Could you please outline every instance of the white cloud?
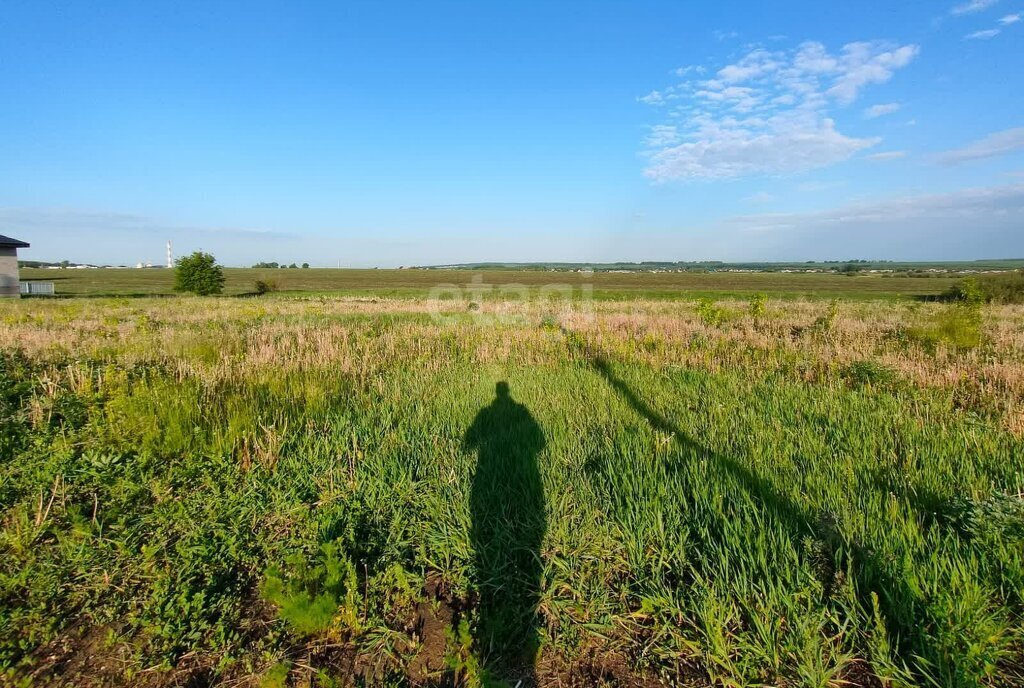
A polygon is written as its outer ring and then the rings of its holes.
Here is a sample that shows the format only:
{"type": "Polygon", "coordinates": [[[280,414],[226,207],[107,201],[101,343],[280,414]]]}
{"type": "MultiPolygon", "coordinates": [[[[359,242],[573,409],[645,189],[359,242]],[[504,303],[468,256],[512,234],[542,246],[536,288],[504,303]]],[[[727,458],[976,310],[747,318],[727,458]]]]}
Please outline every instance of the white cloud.
{"type": "Polygon", "coordinates": [[[906,156],[906,151],[886,151],[865,156],[866,160],[877,161],[887,161],[902,158],[906,156]]]}
{"type": "Polygon", "coordinates": [[[1007,26],[1019,22],[1021,19],[1021,13],[1016,13],[1003,16],[998,20],[1001,25],[1007,26]]]}
{"type": "Polygon", "coordinates": [[[896,112],[901,109],[901,105],[898,103],[889,103],[885,104],[877,104],[865,109],[863,113],[865,118],[872,119],[896,112]]]}
{"type": "Polygon", "coordinates": [[[652,148],[675,145],[680,139],[677,127],[670,125],[655,125],[650,128],[650,132],[646,139],[646,144],[652,148]]]}
{"type": "Polygon", "coordinates": [[[714,130],[710,128],[701,131],[702,138],[663,148],[652,154],[646,175],[655,180],[706,178],[707,179],[726,179],[766,173],[792,173],[825,166],[848,158],[858,151],[880,143],[880,139],[854,139],[837,132],[831,119],[824,119],[813,124],[800,122],[778,122],[768,130],[761,131],[741,128],[714,130]]]}
{"type": "Polygon", "coordinates": [[[748,203],[758,204],[767,203],[774,201],[776,197],[768,192],[760,191],[744,198],[743,200],[748,203]]]}
{"type": "Polygon", "coordinates": [[[728,84],[744,82],[764,75],[779,68],[783,65],[775,58],[774,54],[762,49],[754,49],[734,64],[724,67],[717,72],[718,79],[728,84]]]}
{"type": "Polygon", "coordinates": [[[701,65],[687,65],[673,70],[673,74],[679,77],[684,77],[691,73],[702,74],[706,73],[706,68],[701,65]]]}
{"type": "Polygon", "coordinates": [[[644,96],[639,97],[638,101],[645,104],[658,106],[659,105],[663,105],[665,102],[664,96],[661,92],[654,90],[644,96]]]}
{"type": "MultiPolygon", "coordinates": [[[[668,117],[673,135],[669,139],[653,127],[646,141],[648,163],[644,174],[655,181],[732,178],[751,175],[799,172],[834,164],[881,142],[877,137],[850,137],[837,130],[829,110],[855,101],[866,86],[886,82],[919,53],[916,45],[895,46],[881,43],[858,42],[845,45],[838,54],[832,54],[820,43],[808,42],[790,50],[770,51],[760,47],[752,48],[738,60],[717,70],[712,79],[684,81],[640,98],[650,104],[671,105],[668,117]]],[[[894,111],[899,104],[886,104],[869,108],[876,116],[894,111]]]]}
{"type": "Polygon", "coordinates": [[[940,164],[951,165],[993,157],[1024,149],[1024,126],[993,133],[981,139],[972,142],[963,147],[939,154],[936,159],[940,164]]]}
{"type": "Polygon", "coordinates": [[[1000,29],[989,29],[985,30],[981,30],[970,33],[965,36],[965,40],[988,40],[1000,34],[1000,29]]]}
{"type": "Polygon", "coordinates": [[[949,11],[953,15],[963,15],[976,13],[984,10],[996,4],[999,0],[969,0],[968,2],[955,6],[949,11]]]}
{"type": "Polygon", "coordinates": [[[894,50],[877,53],[875,44],[861,42],[848,44],[844,47],[839,69],[840,76],[828,93],[844,103],[851,103],[857,98],[860,89],[869,84],[883,83],[889,80],[895,71],[907,65],[920,52],[917,45],[905,45],[894,50]]]}

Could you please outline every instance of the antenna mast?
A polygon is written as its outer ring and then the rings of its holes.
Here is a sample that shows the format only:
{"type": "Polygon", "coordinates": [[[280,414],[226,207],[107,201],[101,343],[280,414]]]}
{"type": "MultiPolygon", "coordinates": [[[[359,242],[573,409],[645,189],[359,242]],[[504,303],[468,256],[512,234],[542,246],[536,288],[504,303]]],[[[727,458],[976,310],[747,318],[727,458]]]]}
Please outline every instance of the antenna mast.
{"type": "Polygon", "coordinates": [[[167,268],[173,268],[173,263],[172,244],[169,239],[167,242],[167,268]]]}

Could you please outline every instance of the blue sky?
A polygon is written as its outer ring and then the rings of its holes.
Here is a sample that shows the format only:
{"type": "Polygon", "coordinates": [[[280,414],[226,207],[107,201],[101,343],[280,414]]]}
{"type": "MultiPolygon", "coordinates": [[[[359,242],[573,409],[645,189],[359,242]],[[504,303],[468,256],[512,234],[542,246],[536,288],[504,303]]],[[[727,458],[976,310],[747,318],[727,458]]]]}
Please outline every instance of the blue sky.
{"type": "Polygon", "coordinates": [[[319,265],[382,266],[498,260],[795,260],[865,258],[932,259],[1024,256],[1024,0],[942,2],[572,2],[78,3],[8,0],[0,18],[0,232],[32,242],[25,259],[130,263],[161,260],[167,238],[179,253],[202,248],[230,266],[271,260],[319,265]]]}

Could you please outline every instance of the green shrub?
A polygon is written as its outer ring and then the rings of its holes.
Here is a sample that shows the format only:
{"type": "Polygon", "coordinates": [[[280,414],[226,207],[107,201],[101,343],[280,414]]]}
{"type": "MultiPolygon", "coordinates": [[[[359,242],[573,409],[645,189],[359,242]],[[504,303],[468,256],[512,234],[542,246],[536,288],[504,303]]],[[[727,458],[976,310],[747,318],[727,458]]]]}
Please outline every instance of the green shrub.
{"type": "Polygon", "coordinates": [[[272,292],[278,291],[278,283],[274,280],[256,280],[254,284],[254,292],[259,295],[263,295],[272,292]]]}
{"type": "Polygon", "coordinates": [[[273,666],[263,677],[261,681],[261,688],[286,688],[288,677],[291,670],[291,662],[283,661],[273,666]]]}
{"type": "Polygon", "coordinates": [[[355,568],[336,543],[329,543],[322,546],[317,563],[312,567],[302,555],[294,555],[287,560],[289,568],[287,572],[276,566],[271,567],[267,570],[261,592],[265,599],[278,607],[280,616],[297,635],[309,636],[325,633],[334,627],[336,617],[346,626],[354,629],[358,627],[358,583],[355,568]]]}
{"type": "Polygon", "coordinates": [[[986,276],[980,280],[980,286],[988,301],[1007,304],[1019,304],[1024,303],[1024,270],[1019,270],[1008,274],[986,276]]]}
{"type": "Polygon", "coordinates": [[[210,254],[197,251],[189,256],[181,258],[176,262],[175,282],[174,291],[189,292],[199,295],[209,295],[222,293],[225,280],[222,268],[216,263],[216,259],[210,254]]]}
{"type": "Polygon", "coordinates": [[[988,303],[1019,304],[1024,303],[1024,271],[1019,270],[1009,273],[983,276],[979,278],[965,278],[942,294],[944,300],[973,304],[988,303]]]}
{"type": "Polygon", "coordinates": [[[708,298],[702,298],[697,302],[696,311],[698,316],[704,324],[710,327],[719,327],[725,320],[727,316],[725,309],[718,307],[715,302],[708,298]]]}
{"type": "Polygon", "coordinates": [[[878,362],[865,360],[852,363],[844,369],[842,374],[843,378],[852,385],[858,387],[883,387],[892,384],[896,379],[896,374],[894,370],[878,362]]]}
{"type": "Polygon", "coordinates": [[[750,297],[748,306],[750,314],[755,321],[756,322],[763,318],[766,312],[768,297],[765,293],[757,293],[750,297]]]}

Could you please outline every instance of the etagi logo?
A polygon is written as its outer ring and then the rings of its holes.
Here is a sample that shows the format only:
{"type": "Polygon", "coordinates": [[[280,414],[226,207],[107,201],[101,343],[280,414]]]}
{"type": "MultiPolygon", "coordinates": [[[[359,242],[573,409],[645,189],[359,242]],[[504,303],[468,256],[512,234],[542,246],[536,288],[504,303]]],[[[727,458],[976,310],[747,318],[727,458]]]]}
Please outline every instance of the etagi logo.
{"type": "Polygon", "coordinates": [[[589,318],[592,313],[593,291],[593,271],[574,273],[579,276],[578,282],[564,281],[530,285],[519,283],[488,283],[484,273],[477,273],[464,285],[445,283],[434,286],[429,293],[430,312],[433,320],[440,324],[455,324],[469,321],[479,325],[520,325],[544,322],[549,319],[558,322],[570,316],[583,316],[589,318]]]}

